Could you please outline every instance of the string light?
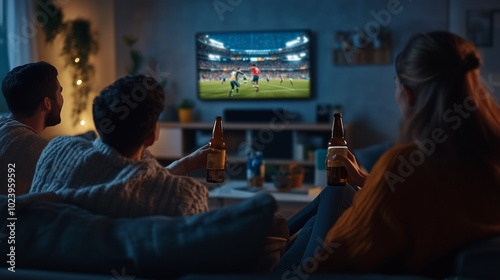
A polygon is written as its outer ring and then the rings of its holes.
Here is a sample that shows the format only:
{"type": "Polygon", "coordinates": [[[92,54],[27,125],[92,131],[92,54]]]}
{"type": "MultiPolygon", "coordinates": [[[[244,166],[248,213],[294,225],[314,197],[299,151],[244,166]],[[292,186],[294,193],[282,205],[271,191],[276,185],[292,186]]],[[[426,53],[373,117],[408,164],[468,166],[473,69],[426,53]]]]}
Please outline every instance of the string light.
{"type": "Polygon", "coordinates": [[[74,62],[77,63],[81,60],[77,57],[77,58],[74,59],[74,62]]]}
{"type": "Polygon", "coordinates": [[[79,78],[76,82],[77,85],[81,85],[82,84],[82,80],[80,79],[79,78]]]}
{"type": "Polygon", "coordinates": [[[81,126],[85,126],[86,123],[85,120],[81,120],[80,123],[81,126]]]}

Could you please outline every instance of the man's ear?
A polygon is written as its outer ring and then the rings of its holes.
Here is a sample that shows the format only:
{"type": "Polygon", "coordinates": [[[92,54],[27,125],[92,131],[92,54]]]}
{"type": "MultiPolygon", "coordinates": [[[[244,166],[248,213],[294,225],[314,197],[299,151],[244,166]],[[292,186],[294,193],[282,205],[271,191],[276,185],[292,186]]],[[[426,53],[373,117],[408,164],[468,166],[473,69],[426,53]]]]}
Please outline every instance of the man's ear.
{"type": "Polygon", "coordinates": [[[52,104],[50,98],[46,97],[45,96],[42,102],[42,107],[43,105],[44,110],[50,111],[51,109],[52,104]]]}
{"type": "Polygon", "coordinates": [[[415,99],[415,95],[413,91],[406,85],[403,85],[403,91],[406,99],[408,103],[409,108],[413,108],[415,104],[416,100],[415,99]]]}

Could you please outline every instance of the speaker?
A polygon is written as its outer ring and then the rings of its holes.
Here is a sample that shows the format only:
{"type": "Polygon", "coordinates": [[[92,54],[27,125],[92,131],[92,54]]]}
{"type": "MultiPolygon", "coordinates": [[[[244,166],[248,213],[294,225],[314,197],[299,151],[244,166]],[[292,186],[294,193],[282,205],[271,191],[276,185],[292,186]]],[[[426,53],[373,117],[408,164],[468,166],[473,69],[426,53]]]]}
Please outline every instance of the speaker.
{"type": "Polygon", "coordinates": [[[284,116],[284,109],[225,109],[224,112],[224,122],[231,122],[254,123],[268,123],[275,117],[284,116]]]}
{"type": "Polygon", "coordinates": [[[332,119],[332,106],[328,104],[318,104],[316,107],[316,122],[319,123],[331,123],[332,119]]]}
{"type": "Polygon", "coordinates": [[[264,159],[269,158],[277,158],[292,159],[293,152],[292,135],[292,131],[273,131],[270,129],[263,128],[258,130],[251,130],[252,147],[257,150],[262,151],[264,159]]]}

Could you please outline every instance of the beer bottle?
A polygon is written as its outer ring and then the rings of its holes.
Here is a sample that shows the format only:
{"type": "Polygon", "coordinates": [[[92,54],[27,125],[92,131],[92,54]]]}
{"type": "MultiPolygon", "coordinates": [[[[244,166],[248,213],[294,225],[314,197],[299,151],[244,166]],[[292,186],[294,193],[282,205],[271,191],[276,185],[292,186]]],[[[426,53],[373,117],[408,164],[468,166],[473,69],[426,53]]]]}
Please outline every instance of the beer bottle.
{"type": "Polygon", "coordinates": [[[207,170],[206,181],[214,183],[223,183],[225,178],[224,179],[225,165],[226,147],[223,138],[222,116],[216,116],[214,124],[211,138],[209,143],[209,147],[220,150],[222,152],[215,154],[207,154],[207,170]]]}
{"type": "Polygon", "coordinates": [[[331,137],[328,143],[328,152],[326,161],[327,171],[327,186],[342,186],[347,184],[347,172],[342,162],[338,160],[328,160],[328,156],[331,156],[335,154],[340,154],[346,156],[348,151],[347,143],[344,137],[344,131],[342,117],[342,113],[334,113],[334,119],[332,125],[332,132],[331,137]]]}

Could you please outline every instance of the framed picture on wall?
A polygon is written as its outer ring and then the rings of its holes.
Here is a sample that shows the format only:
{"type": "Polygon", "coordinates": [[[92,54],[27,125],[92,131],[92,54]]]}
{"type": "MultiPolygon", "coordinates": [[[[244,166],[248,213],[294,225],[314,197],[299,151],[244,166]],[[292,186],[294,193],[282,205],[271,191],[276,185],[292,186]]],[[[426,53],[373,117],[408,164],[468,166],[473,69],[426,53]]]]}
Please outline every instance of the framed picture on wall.
{"type": "Polygon", "coordinates": [[[345,31],[337,31],[334,35],[334,40],[336,45],[333,51],[333,65],[364,65],[387,64],[391,64],[392,54],[392,37],[389,31],[381,30],[375,34],[368,34],[363,32],[345,31]]]}
{"type": "Polygon", "coordinates": [[[467,38],[480,47],[491,47],[493,44],[493,10],[475,9],[470,9],[466,11],[466,34],[467,38]]]}

